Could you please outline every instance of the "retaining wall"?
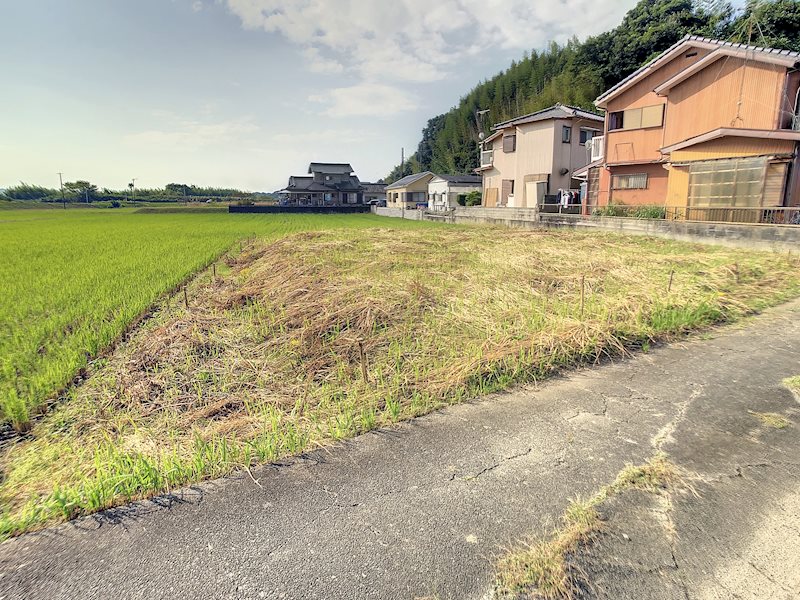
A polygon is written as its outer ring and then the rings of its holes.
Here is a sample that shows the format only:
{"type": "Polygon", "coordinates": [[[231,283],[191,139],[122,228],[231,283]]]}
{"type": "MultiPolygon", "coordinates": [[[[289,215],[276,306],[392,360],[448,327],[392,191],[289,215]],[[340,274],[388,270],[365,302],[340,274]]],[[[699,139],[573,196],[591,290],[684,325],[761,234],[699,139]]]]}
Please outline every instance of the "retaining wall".
{"type": "MultiPolygon", "coordinates": [[[[642,219],[619,217],[585,217],[569,215],[541,214],[534,208],[505,208],[459,207],[445,213],[435,213],[413,210],[426,220],[450,223],[471,223],[501,225],[518,228],[566,228],[580,230],[610,231],[623,234],[655,236],[684,241],[748,248],[784,251],[800,251],[800,226],[780,225],[761,225],[642,219]]],[[[398,209],[396,214],[386,214],[385,216],[400,216],[398,209]]]]}
{"type": "Polygon", "coordinates": [[[341,213],[345,214],[360,213],[366,213],[370,212],[370,206],[366,205],[344,206],[289,206],[267,205],[253,205],[249,206],[231,205],[228,207],[229,213],[256,213],[279,214],[291,213],[302,214],[306,213],[321,214],[330,214],[341,213]]]}
{"type": "Polygon", "coordinates": [[[377,215],[398,218],[404,218],[410,220],[422,220],[425,213],[425,211],[414,209],[407,209],[405,210],[397,208],[381,207],[373,207],[372,212],[377,215]]]}

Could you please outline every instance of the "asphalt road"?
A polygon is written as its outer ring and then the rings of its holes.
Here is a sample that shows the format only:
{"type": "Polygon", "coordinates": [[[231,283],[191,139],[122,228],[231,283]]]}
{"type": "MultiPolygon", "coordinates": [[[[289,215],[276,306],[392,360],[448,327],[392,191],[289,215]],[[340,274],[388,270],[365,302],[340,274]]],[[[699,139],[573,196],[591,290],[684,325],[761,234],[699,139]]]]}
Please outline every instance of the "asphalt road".
{"type": "Polygon", "coordinates": [[[8,541],[0,546],[0,598],[271,598],[484,598],[491,587],[493,558],[512,542],[553,528],[571,498],[591,495],[627,465],[645,462],[659,447],[696,476],[695,491],[670,499],[670,507],[653,495],[624,494],[607,507],[608,532],[580,559],[591,578],[585,594],[598,597],[731,598],[731,586],[744,597],[781,597],[793,580],[776,561],[800,555],[797,514],[800,485],[798,424],[781,430],[765,429],[750,411],[780,413],[800,424],[800,405],[780,383],[783,378],[800,373],[800,303],[794,303],[711,337],[659,348],[626,361],[577,372],[536,388],[522,389],[465,404],[279,465],[252,470],[258,485],[245,474],[197,486],[170,497],[139,504],[8,541]]]}

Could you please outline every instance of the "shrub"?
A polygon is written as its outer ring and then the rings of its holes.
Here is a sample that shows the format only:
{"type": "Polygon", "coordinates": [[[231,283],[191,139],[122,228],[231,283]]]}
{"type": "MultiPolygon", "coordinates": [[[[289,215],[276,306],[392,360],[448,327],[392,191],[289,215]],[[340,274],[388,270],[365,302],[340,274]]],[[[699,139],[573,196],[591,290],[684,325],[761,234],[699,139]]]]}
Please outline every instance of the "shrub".
{"type": "Polygon", "coordinates": [[[121,207],[121,203],[119,201],[115,200],[112,200],[110,204],[110,208],[119,208],[121,207]]]}
{"type": "Polygon", "coordinates": [[[629,212],[629,208],[621,204],[610,204],[606,206],[596,208],[593,212],[594,216],[607,217],[621,217],[628,216],[629,212]]]}
{"type": "Polygon", "coordinates": [[[596,208],[593,212],[593,215],[603,217],[629,217],[641,219],[666,219],[666,209],[662,206],[654,206],[650,205],[633,207],[622,204],[610,204],[610,205],[596,208]]]}
{"type": "Polygon", "coordinates": [[[482,203],[482,197],[481,192],[476,190],[469,193],[466,197],[466,206],[480,206],[482,203]]]}
{"type": "Polygon", "coordinates": [[[666,219],[666,211],[665,207],[657,206],[641,206],[633,210],[630,216],[642,219],[666,219]]]}

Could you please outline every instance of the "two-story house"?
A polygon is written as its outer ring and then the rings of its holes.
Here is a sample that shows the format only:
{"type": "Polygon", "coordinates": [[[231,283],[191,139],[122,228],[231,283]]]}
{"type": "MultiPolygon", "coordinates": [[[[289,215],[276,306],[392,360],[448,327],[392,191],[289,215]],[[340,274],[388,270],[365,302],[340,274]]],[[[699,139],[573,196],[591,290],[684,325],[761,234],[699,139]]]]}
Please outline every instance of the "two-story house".
{"type": "Polygon", "coordinates": [[[606,112],[604,137],[594,139],[590,145],[593,160],[589,170],[589,208],[611,204],[648,205],[707,208],[722,207],[768,207],[800,203],[800,178],[798,156],[800,137],[800,71],[800,53],[726,42],[689,35],[600,96],[595,104],[606,112]]]}
{"type": "Polygon", "coordinates": [[[574,172],[588,163],[585,142],[602,133],[603,117],[574,107],[558,104],[550,108],[503,122],[493,126],[493,133],[482,142],[479,172],[483,180],[483,205],[489,207],[535,207],[542,203],[546,194],[553,194],[560,189],[578,189],[581,183],[573,178],[574,172]]]}
{"type": "Polygon", "coordinates": [[[328,206],[362,204],[364,189],[350,164],[342,163],[321,163],[311,162],[308,169],[308,176],[291,176],[287,186],[281,193],[287,205],[314,206],[328,206]]]}

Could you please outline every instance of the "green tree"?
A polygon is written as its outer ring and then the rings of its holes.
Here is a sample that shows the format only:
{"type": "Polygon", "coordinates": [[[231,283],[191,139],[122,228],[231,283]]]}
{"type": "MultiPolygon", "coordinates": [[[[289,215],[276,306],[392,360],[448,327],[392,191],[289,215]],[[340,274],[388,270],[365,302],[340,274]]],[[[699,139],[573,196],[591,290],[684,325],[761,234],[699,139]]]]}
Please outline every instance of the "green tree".
{"type": "Polygon", "coordinates": [[[58,190],[43,187],[43,186],[32,185],[21,182],[19,185],[10,187],[5,190],[4,194],[6,198],[14,200],[42,200],[47,198],[57,196],[58,190]]]}
{"type": "Polygon", "coordinates": [[[98,199],[98,189],[96,185],[84,180],[78,180],[74,182],[68,182],[63,185],[65,189],[76,201],[89,203],[98,199]]]}

